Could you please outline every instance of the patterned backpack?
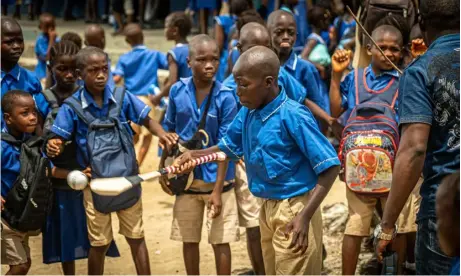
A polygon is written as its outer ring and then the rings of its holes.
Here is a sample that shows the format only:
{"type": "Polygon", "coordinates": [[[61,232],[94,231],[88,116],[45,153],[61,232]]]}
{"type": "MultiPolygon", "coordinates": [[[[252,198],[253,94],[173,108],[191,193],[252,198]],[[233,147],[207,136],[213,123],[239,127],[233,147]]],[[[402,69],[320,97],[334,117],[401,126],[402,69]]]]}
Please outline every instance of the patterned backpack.
{"type": "Polygon", "coordinates": [[[359,69],[355,71],[356,101],[356,106],[351,112],[349,118],[346,123],[342,135],[339,152],[339,158],[341,162],[341,176],[351,190],[359,193],[380,194],[389,192],[392,180],[392,172],[395,155],[397,151],[399,140],[398,124],[394,107],[398,94],[398,77],[393,77],[386,87],[378,91],[372,90],[366,84],[366,71],[371,69],[359,69]]]}

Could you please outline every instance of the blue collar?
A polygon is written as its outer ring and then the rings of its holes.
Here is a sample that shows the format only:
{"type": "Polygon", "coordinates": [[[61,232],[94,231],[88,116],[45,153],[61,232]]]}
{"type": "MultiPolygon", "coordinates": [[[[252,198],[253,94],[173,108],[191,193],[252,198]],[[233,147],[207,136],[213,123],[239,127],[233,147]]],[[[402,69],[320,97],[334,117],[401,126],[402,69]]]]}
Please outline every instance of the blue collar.
{"type": "Polygon", "coordinates": [[[368,75],[368,74],[370,75],[372,80],[376,80],[375,79],[385,75],[388,75],[394,77],[399,78],[399,73],[394,69],[395,70],[383,71],[382,70],[381,74],[377,75],[373,72],[371,64],[365,69],[365,74],[368,75]]]}
{"type": "MultiPolygon", "coordinates": [[[[23,133],[22,136],[21,141],[24,141],[33,135],[28,133],[23,133]]],[[[1,132],[3,133],[7,133],[12,134],[8,132],[10,131],[9,130],[6,124],[6,122],[2,128],[1,127],[1,132]]]]}
{"type": "MultiPolygon", "coordinates": [[[[85,109],[91,105],[95,107],[100,108],[96,103],[91,93],[88,92],[85,87],[81,90],[80,94],[81,98],[82,108],[85,109]]],[[[105,106],[109,104],[109,100],[113,102],[113,103],[117,103],[116,102],[110,89],[108,85],[106,85],[106,86],[103,93],[103,106],[105,106]]]]}
{"type": "Polygon", "coordinates": [[[284,90],[281,86],[278,96],[268,104],[266,106],[259,110],[253,110],[260,114],[261,117],[263,122],[264,122],[269,119],[272,115],[276,113],[288,99],[284,90]]]}
{"type": "Polygon", "coordinates": [[[132,48],[133,51],[138,50],[143,50],[147,49],[147,46],[143,45],[144,44],[140,44],[138,45],[137,45],[133,47],[132,48]]]}
{"type": "Polygon", "coordinates": [[[284,66],[288,66],[291,70],[296,70],[297,62],[298,62],[298,58],[294,51],[291,51],[290,57],[288,59],[285,63],[284,66]]]}
{"type": "Polygon", "coordinates": [[[15,80],[19,81],[21,71],[20,70],[20,66],[17,64],[16,64],[11,71],[7,73],[2,70],[1,71],[1,76],[2,80],[6,75],[8,75],[12,76],[15,80]]]}
{"type": "MultiPolygon", "coordinates": [[[[195,85],[193,81],[193,77],[190,77],[186,78],[181,78],[180,80],[187,88],[187,89],[194,97],[195,99],[195,94],[196,90],[195,85]]],[[[225,86],[221,85],[221,83],[215,80],[214,81],[210,95],[217,95],[222,91],[231,91],[233,90],[225,86]]]]}
{"type": "Polygon", "coordinates": [[[431,44],[428,49],[429,50],[434,48],[438,48],[439,46],[444,44],[448,42],[448,43],[453,42],[457,42],[458,46],[459,44],[460,38],[460,34],[458,33],[456,34],[450,34],[442,36],[438,38],[434,41],[431,44]]]}

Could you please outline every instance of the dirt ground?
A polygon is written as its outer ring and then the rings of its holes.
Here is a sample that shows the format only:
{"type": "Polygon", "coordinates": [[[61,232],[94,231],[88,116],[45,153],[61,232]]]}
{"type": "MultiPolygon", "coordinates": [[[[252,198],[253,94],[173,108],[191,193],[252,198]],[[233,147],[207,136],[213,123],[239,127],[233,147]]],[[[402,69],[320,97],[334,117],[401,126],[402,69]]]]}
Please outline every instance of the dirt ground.
{"type": "MultiPolygon", "coordinates": [[[[182,248],[181,243],[169,240],[174,198],[164,193],[156,181],[143,183],[143,201],[144,223],[147,245],[149,251],[152,274],[185,274],[185,270],[182,257],[182,248]]],[[[106,258],[105,274],[110,275],[136,274],[128,245],[121,235],[115,234],[115,238],[121,254],[121,258],[106,258]]],[[[324,274],[341,274],[341,245],[342,234],[330,234],[324,230],[324,242],[328,256],[324,262],[324,274]]],[[[42,263],[42,236],[37,236],[30,239],[32,265],[29,274],[34,275],[58,275],[63,273],[60,264],[47,265],[42,263]]],[[[240,274],[248,271],[251,267],[246,248],[245,228],[241,228],[241,241],[231,244],[232,258],[232,274],[240,274]]],[[[202,241],[200,245],[201,257],[200,269],[202,274],[216,274],[212,248],[207,243],[207,235],[204,228],[202,235],[202,241]]],[[[322,206],[328,205],[340,202],[345,203],[345,186],[337,180],[322,206]]],[[[150,162],[145,162],[141,169],[142,172],[154,170],[158,165],[157,150],[153,145],[148,154],[147,160],[154,160],[150,162]]],[[[76,274],[87,274],[87,260],[80,260],[76,262],[76,274]]],[[[113,214],[113,228],[116,233],[118,228],[118,218],[113,214]]],[[[1,274],[5,274],[8,268],[3,265],[1,274]]]]}

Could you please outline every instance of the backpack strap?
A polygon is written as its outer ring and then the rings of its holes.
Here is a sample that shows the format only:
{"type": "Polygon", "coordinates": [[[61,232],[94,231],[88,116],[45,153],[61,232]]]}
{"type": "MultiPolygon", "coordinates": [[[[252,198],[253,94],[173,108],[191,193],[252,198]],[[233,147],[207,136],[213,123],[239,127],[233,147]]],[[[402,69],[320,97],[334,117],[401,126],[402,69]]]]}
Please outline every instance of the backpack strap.
{"type": "Polygon", "coordinates": [[[205,127],[207,114],[212,101],[213,92],[215,84],[214,82],[213,85],[211,89],[211,92],[209,93],[207,101],[204,112],[203,111],[202,117],[199,124],[197,131],[201,130],[199,129],[204,129],[205,127]]]}
{"type": "Polygon", "coordinates": [[[115,99],[116,104],[115,105],[111,105],[109,109],[109,117],[112,118],[119,118],[121,110],[123,106],[123,102],[125,94],[125,88],[123,87],[118,86],[114,88],[113,95],[115,99]]]}
{"type": "Polygon", "coordinates": [[[90,112],[86,112],[84,111],[81,103],[80,100],[76,99],[75,97],[71,96],[64,101],[64,103],[68,104],[76,113],[78,117],[84,121],[88,126],[95,120],[95,118],[90,112]]]}
{"type": "Polygon", "coordinates": [[[58,102],[56,97],[52,90],[51,91],[51,87],[50,89],[46,89],[42,91],[42,93],[44,96],[47,102],[48,102],[52,109],[52,112],[57,111],[59,108],[58,102]]]}
{"type": "Polygon", "coordinates": [[[23,142],[19,140],[18,140],[12,135],[6,132],[2,132],[1,135],[1,140],[2,140],[8,143],[18,146],[22,144],[23,142]]]}

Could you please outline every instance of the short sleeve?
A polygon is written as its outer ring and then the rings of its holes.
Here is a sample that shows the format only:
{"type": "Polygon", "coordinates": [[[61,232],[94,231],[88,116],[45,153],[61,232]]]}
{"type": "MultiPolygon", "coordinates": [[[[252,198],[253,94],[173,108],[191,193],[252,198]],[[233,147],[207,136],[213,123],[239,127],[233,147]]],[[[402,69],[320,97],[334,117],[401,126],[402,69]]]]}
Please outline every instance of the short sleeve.
{"type": "Polygon", "coordinates": [[[308,99],[312,101],[324,110],[327,110],[327,107],[325,106],[325,102],[321,93],[320,84],[320,77],[317,71],[313,65],[309,63],[314,68],[311,68],[307,67],[303,77],[303,83],[306,89],[306,95],[308,99]]]}
{"type": "Polygon", "coordinates": [[[144,103],[134,95],[128,91],[125,91],[125,95],[123,103],[123,111],[128,120],[138,125],[143,125],[144,121],[148,115],[151,110],[151,107],[150,107],[144,103]]]}
{"type": "Polygon", "coordinates": [[[69,105],[65,104],[63,104],[59,110],[51,130],[52,132],[66,140],[70,140],[74,131],[75,125],[75,120],[74,122],[75,115],[74,111],[72,109],[69,105]]]}
{"type": "Polygon", "coordinates": [[[219,141],[218,145],[219,149],[225,153],[230,159],[237,160],[243,157],[243,152],[243,132],[242,134],[243,126],[243,121],[247,113],[246,108],[241,108],[237,115],[231,123],[228,128],[225,136],[219,141]]]}
{"type": "Polygon", "coordinates": [[[37,39],[35,47],[35,52],[38,57],[45,60],[47,52],[48,48],[48,43],[47,45],[45,38],[44,40],[43,36],[41,36],[37,39]]]}
{"type": "Polygon", "coordinates": [[[37,111],[39,112],[43,119],[44,118],[48,115],[49,111],[49,105],[45,97],[42,93],[37,93],[39,94],[34,94],[32,95],[34,99],[37,111]]]}
{"type": "Polygon", "coordinates": [[[168,70],[168,62],[167,55],[163,53],[159,52],[158,52],[157,56],[158,62],[158,67],[159,69],[168,70]]]}
{"type": "Polygon", "coordinates": [[[399,95],[398,100],[399,104],[398,108],[399,120],[400,120],[399,124],[414,123],[423,123],[431,125],[433,120],[433,110],[431,97],[427,88],[427,78],[423,69],[416,64],[414,64],[406,70],[402,76],[399,83],[399,95]]]}
{"type": "Polygon", "coordinates": [[[171,56],[173,60],[177,63],[178,63],[178,59],[177,54],[175,50],[177,49],[174,48],[170,50],[169,50],[166,55],[167,60],[169,55],[170,56],[171,56]]]}
{"type": "Polygon", "coordinates": [[[279,77],[279,79],[286,93],[289,98],[300,103],[303,103],[306,97],[306,90],[297,80],[284,70],[280,70],[279,77]]]}
{"type": "Polygon", "coordinates": [[[122,76],[122,78],[125,74],[125,66],[123,61],[123,57],[121,57],[117,63],[117,64],[114,71],[113,72],[112,71],[113,75],[122,76]]]}
{"type": "Polygon", "coordinates": [[[354,81],[354,71],[350,71],[352,72],[349,72],[341,83],[340,86],[340,92],[342,97],[342,101],[341,105],[343,109],[348,109],[348,99],[351,89],[353,89],[354,81]]]}
{"type": "Polygon", "coordinates": [[[220,110],[219,123],[218,140],[224,137],[227,132],[227,130],[229,126],[230,125],[237,114],[237,104],[233,96],[231,91],[227,92],[219,92],[224,94],[223,95],[220,106],[220,110]]]}
{"type": "Polygon", "coordinates": [[[310,111],[305,106],[299,106],[294,111],[289,113],[288,119],[284,123],[293,139],[294,139],[300,150],[306,157],[309,161],[317,176],[332,166],[336,166],[340,164],[337,154],[333,147],[326,137],[321,133],[317,125],[317,123],[310,111]]]}
{"type": "Polygon", "coordinates": [[[177,93],[174,92],[176,88],[174,85],[170,90],[168,106],[166,112],[164,120],[164,125],[166,126],[166,130],[171,132],[175,132],[176,128],[176,105],[174,99],[174,95],[177,93]]]}

